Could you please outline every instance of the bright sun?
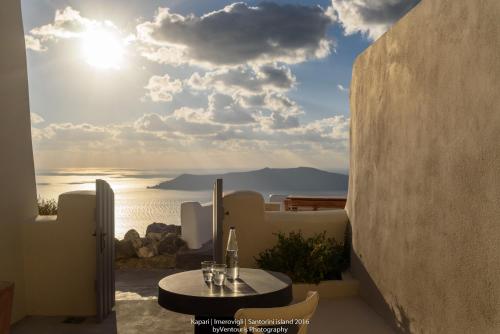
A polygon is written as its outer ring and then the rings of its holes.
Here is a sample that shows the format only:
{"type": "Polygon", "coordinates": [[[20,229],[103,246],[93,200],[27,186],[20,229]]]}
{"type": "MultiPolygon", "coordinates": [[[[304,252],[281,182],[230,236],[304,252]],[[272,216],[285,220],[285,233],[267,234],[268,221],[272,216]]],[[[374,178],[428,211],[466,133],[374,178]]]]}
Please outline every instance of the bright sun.
{"type": "Polygon", "coordinates": [[[120,69],[123,62],[124,51],[124,44],[118,36],[109,31],[103,30],[90,30],[83,35],[82,46],[83,55],[87,63],[97,68],[104,69],[120,69]]]}

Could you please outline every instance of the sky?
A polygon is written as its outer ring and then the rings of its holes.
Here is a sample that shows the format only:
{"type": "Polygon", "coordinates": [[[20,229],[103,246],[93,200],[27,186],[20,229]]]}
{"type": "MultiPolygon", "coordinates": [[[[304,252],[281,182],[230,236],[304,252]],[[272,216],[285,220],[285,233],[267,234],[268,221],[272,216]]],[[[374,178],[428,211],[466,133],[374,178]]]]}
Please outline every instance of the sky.
{"type": "Polygon", "coordinates": [[[147,1],[141,0],[23,0],[22,5],[27,53],[32,133],[36,169],[63,168],[217,169],[242,169],[307,166],[331,170],[347,170],[349,161],[349,90],[352,67],[355,58],[416,4],[419,0],[378,0],[262,1],[182,0],[147,1]]]}

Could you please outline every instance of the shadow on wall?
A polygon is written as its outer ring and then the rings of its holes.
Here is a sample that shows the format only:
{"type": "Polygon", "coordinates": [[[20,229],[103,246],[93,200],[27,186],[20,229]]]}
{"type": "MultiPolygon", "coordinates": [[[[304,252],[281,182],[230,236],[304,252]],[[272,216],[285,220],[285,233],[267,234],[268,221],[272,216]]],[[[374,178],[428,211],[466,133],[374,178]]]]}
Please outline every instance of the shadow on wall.
{"type": "Polygon", "coordinates": [[[410,334],[411,332],[410,330],[411,320],[404,309],[403,308],[397,301],[395,306],[396,310],[393,308],[391,308],[392,313],[393,312],[397,327],[398,331],[404,334],[410,334]]]}
{"type": "MultiPolygon", "coordinates": [[[[403,307],[396,301],[395,307],[390,306],[380,292],[376,284],[360,259],[353,249],[351,241],[351,269],[354,277],[356,277],[360,282],[361,296],[385,321],[399,333],[406,334],[412,333],[410,329],[411,327],[411,319],[408,315],[403,307]]],[[[348,229],[351,230],[351,226],[349,222],[348,229]]]]}

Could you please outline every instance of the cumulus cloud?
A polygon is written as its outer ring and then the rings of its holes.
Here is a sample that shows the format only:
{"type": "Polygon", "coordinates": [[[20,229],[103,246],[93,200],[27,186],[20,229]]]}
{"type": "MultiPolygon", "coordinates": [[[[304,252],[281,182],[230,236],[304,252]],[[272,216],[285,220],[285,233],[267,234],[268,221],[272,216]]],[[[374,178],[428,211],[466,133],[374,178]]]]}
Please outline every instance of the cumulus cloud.
{"type": "Polygon", "coordinates": [[[358,0],[354,1],[350,0],[332,0],[332,6],[328,10],[331,16],[338,20],[342,25],[346,34],[362,33],[374,40],[381,36],[393,24],[400,18],[417,4],[421,0],[358,0]]]}
{"type": "Polygon", "coordinates": [[[201,76],[197,71],[190,77],[187,83],[192,89],[199,90],[215,89],[220,92],[228,93],[229,92],[233,93],[256,94],[268,91],[286,91],[293,87],[296,83],[296,79],[288,67],[272,64],[253,68],[249,66],[240,66],[233,68],[225,68],[209,72],[201,76]]]}
{"type": "Polygon", "coordinates": [[[166,64],[174,66],[178,66],[191,62],[185,58],[185,55],[182,49],[183,48],[169,47],[140,46],[139,49],[141,55],[145,58],[153,62],[161,64],[166,64]]]}
{"type": "Polygon", "coordinates": [[[331,19],[320,6],[284,5],[264,2],[254,7],[240,2],[201,16],[189,15],[185,16],[170,12],[169,8],[159,8],[154,20],[137,25],[137,36],[147,47],[144,52],[147,58],[168,64],[174,59],[173,64],[181,62],[202,65],[238,65],[244,63],[271,63],[276,61],[294,64],[313,58],[321,58],[329,55],[332,44],[326,37],[326,31],[331,19]]]}
{"type": "MultiPolygon", "coordinates": [[[[70,39],[81,38],[89,31],[95,30],[100,31],[109,31],[117,34],[120,30],[110,21],[99,21],[90,19],[82,16],[80,12],[69,6],[65,8],[56,10],[54,20],[53,22],[34,28],[25,36],[26,44],[26,48],[29,49],[40,52],[45,51],[48,49],[46,44],[50,41],[56,41],[62,39],[70,39]]],[[[127,42],[126,38],[123,43],[127,42]]]]}
{"type": "Polygon", "coordinates": [[[53,123],[43,127],[38,128],[32,127],[32,136],[35,147],[40,150],[47,149],[60,149],[83,150],[87,148],[104,148],[113,138],[116,131],[110,127],[93,125],[85,123],[80,124],[66,123],[53,123]]]}
{"type": "Polygon", "coordinates": [[[203,109],[180,108],[168,115],[152,113],[143,115],[132,123],[114,124],[102,126],[88,124],[58,123],[32,128],[34,146],[38,156],[45,155],[49,157],[56,156],[60,159],[80,159],[84,157],[117,158],[114,152],[120,152],[119,157],[138,157],[159,158],[170,152],[183,155],[181,160],[191,155],[197,157],[201,154],[216,155],[225,159],[233,154],[236,159],[246,152],[255,152],[255,161],[276,157],[282,152],[281,157],[297,154],[301,157],[316,157],[326,153],[345,157],[348,143],[348,119],[340,116],[312,121],[300,127],[284,129],[265,129],[260,122],[245,124],[217,124],[210,119],[210,113],[203,109]]]}
{"type": "Polygon", "coordinates": [[[302,108],[297,103],[281,93],[268,92],[260,95],[238,96],[238,100],[243,107],[261,111],[257,118],[263,128],[270,129],[282,129],[300,126],[300,124],[298,116],[305,114],[302,108]]]}
{"type": "Polygon", "coordinates": [[[297,116],[303,113],[302,108],[284,94],[296,85],[296,79],[288,67],[273,64],[254,67],[246,65],[206,72],[203,76],[196,72],[186,81],[186,85],[192,89],[212,92],[209,96],[209,104],[208,111],[212,120],[219,123],[230,124],[244,124],[259,121],[264,126],[271,129],[279,129],[300,126],[297,116]]]}
{"type": "Polygon", "coordinates": [[[282,94],[278,93],[272,93],[270,94],[266,94],[263,100],[264,102],[262,106],[272,111],[279,112],[284,114],[296,116],[304,113],[301,108],[297,103],[286,96],[282,94]]]}
{"type": "Polygon", "coordinates": [[[290,115],[285,115],[281,113],[277,112],[273,112],[269,117],[265,117],[261,119],[261,121],[264,127],[275,130],[278,129],[286,129],[295,128],[299,126],[299,120],[296,116],[290,115]]]}
{"type": "Polygon", "coordinates": [[[349,88],[344,87],[342,84],[338,84],[337,87],[337,88],[340,92],[345,93],[349,92],[349,88]]]}
{"type": "Polygon", "coordinates": [[[313,121],[299,128],[292,129],[287,132],[289,135],[298,137],[305,141],[316,142],[321,142],[325,141],[326,143],[334,141],[347,141],[349,137],[349,124],[350,120],[344,116],[340,115],[313,121]]]}
{"type": "Polygon", "coordinates": [[[349,119],[342,116],[335,116],[333,117],[316,120],[305,124],[299,127],[281,128],[272,129],[258,126],[250,127],[231,127],[214,135],[214,139],[223,142],[237,142],[240,147],[247,145],[253,146],[258,145],[263,150],[282,148],[295,150],[296,149],[304,150],[312,152],[319,149],[335,150],[337,152],[346,152],[348,146],[349,124],[349,119]]]}
{"type": "Polygon", "coordinates": [[[85,123],[81,124],[62,123],[60,124],[50,124],[46,129],[45,133],[48,138],[52,138],[57,137],[57,141],[100,141],[111,137],[112,133],[102,126],[97,126],[85,123]]]}
{"type": "Polygon", "coordinates": [[[208,105],[208,111],[210,119],[216,123],[229,124],[246,124],[255,122],[255,118],[251,109],[245,108],[233,97],[225,94],[216,93],[209,96],[208,105]]]}
{"type": "MultiPolygon", "coordinates": [[[[298,149],[312,152],[316,149],[345,150],[348,136],[348,119],[341,116],[310,121],[301,118],[304,112],[299,104],[286,94],[297,87],[297,79],[290,69],[290,65],[313,59],[326,57],[334,46],[327,36],[326,29],[333,19],[319,6],[284,5],[265,2],[255,7],[240,2],[201,16],[173,14],[167,9],[160,9],[153,20],[140,24],[133,42],[143,56],[152,61],[172,65],[199,65],[195,73],[182,81],[166,74],[151,76],[144,86],[146,98],[156,102],[170,102],[175,95],[187,89],[207,99],[206,106],[199,108],[182,107],[168,113],[147,113],[137,119],[119,124],[103,125],[60,123],[47,124],[39,115],[32,115],[34,145],[40,150],[52,149],[59,154],[59,149],[70,151],[123,152],[135,149],[156,153],[171,150],[178,150],[190,154],[198,149],[208,152],[231,150],[236,152],[253,149],[264,154],[277,150],[298,149]]],[[[27,48],[43,52],[52,40],[81,38],[86,31],[96,27],[114,29],[113,23],[93,20],[85,17],[70,7],[57,11],[53,22],[34,29],[26,37],[27,48]]]]}
{"type": "Polygon", "coordinates": [[[31,124],[39,124],[45,122],[44,118],[38,114],[33,112],[30,113],[31,124]]]}
{"type": "Polygon", "coordinates": [[[33,50],[33,51],[42,52],[47,51],[48,49],[46,46],[42,45],[41,40],[30,35],[25,35],[25,43],[26,49],[33,50]]]}
{"type": "Polygon", "coordinates": [[[142,131],[163,132],[169,136],[201,136],[210,134],[222,130],[223,126],[210,121],[206,112],[202,109],[195,109],[185,107],[178,109],[171,115],[161,115],[154,113],[147,114],[138,119],[134,124],[134,127],[142,131]]]}
{"type": "Polygon", "coordinates": [[[167,102],[172,101],[173,95],[181,92],[183,87],[182,83],[179,79],[171,80],[169,75],[165,74],[164,76],[153,76],[149,79],[148,84],[144,87],[147,91],[146,95],[154,102],[167,102]]]}
{"type": "Polygon", "coordinates": [[[58,38],[62,38],[60,39],[77,37],[82,33],[90,26],[97,23],[81,16],[79,11],[75,10],[69,6],[62,10],[56,10],[54,22],[35,28],[30,31],[31,34],[44,40],[58,38]]]}

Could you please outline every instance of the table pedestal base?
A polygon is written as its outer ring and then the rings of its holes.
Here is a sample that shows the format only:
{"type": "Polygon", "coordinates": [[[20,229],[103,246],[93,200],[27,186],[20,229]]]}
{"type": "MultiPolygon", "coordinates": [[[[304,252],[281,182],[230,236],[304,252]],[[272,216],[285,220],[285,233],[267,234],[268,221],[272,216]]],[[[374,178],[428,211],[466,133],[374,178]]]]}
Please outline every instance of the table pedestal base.
{"type": "Polygon", "coordinates": [[[217,317],[217,318],[201,316],[195,316],[195,320],[194,331],[195,334],[199,334],[230,333],[239,333],[239,327],[235,323],[233,317],[217,317]],[[223,328],[227,331],[219,330],[219,329],[223,328]]]}

